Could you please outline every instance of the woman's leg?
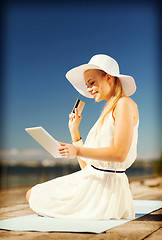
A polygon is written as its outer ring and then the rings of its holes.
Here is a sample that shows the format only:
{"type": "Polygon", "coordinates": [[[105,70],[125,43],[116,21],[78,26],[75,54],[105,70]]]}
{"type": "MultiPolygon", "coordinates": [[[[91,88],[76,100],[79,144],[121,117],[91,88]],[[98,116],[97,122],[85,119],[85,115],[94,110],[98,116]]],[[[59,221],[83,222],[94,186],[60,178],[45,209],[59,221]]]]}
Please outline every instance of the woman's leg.
{"type": "Polygon", "coordinates": [[[26,194],[26,198],[29,204],[30,195],[31,193],[31,189],[29,189],[26,194]]]}
{"type": "MultiPolygon", "coordinates": [[[[29,189],[26,194],[26,198],[29,204],[30,194],[31,196],[31,190],[33,189],[29,189]]],[[[30,208],[35,214],[37,212],[35,212],[30,208]]]]}

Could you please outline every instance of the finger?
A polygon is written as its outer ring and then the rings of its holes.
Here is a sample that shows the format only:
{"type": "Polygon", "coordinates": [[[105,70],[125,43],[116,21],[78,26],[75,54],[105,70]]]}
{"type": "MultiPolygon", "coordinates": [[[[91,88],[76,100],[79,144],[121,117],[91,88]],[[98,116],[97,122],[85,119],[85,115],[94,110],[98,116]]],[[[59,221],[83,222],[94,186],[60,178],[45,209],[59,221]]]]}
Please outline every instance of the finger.
{"type": "Polygon", "coordinates": [[[58,150],[61,152],[65,151],[67,148],[64,146],[58,146],[58,150]]]}
{"type": "Polygon", "coordinates": [[[76,114],[73,112],[72,112],[68,115],[72,117],[76,114]]]}
{"type": "Polygon", "coordinates": [[[79,109],[75,108],[75,116],[78,117],[78,110],[79,109]]]}
{"type": "Polygon", "coordinates": [[[62,151],[64,152],[60,152],[60,153],[62,157],[66,157],[66,159],[69,155],[68,151],[62,151]]]}
{"type": "Polygon", "coordinates": [[[75,117],[79,117],[79,118],[83,115],[79,115],[78,108],[75,108],[75,117]]]}
{"type": "Polygon", "coordinates": [[[69,114],[69,120],[73,121],[73,120],[75,116],[75,115],[76,114],[73,113],[69,114]]]}
{"type": "Polygon", "coordinates": [[[61,146],[65,146],[66,144],[62,142],[58,142],[61,146]]]}
{"type": "Polygon", "coordinates": [[[70,113],[69,115],[69,119],[71,119],[73,117],[73,113],[70,113]]]}
{"type": "Polygon", "coordinates": [[[65,154],[61,156],[64,158],[68,158],[68,154],[65,154]]]}
{"type": "Polygon", "coordinates": [[[69,153],[67,152],[60,152],[61,156],[68,156],[69,153]]]}

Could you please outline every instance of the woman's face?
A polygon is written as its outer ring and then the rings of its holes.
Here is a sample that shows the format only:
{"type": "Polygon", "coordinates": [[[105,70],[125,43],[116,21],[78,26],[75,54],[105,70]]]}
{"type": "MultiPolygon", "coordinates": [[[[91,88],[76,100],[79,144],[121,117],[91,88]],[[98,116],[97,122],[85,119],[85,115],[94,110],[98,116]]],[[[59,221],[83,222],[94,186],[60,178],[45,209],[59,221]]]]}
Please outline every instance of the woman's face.
{"type": "Polygon", "coordinates": [[[112,92],[112,81],[113,77],[109,75],[108,74],[104,75],[99,71],[95,69],[91,69],[86,71],[85,71],[84,75],[84,79],[87,86],[87,91],[94,97],[96,102],[100,102],[100,101],[104,100],[108,101],[110,99],[112,92]]]}

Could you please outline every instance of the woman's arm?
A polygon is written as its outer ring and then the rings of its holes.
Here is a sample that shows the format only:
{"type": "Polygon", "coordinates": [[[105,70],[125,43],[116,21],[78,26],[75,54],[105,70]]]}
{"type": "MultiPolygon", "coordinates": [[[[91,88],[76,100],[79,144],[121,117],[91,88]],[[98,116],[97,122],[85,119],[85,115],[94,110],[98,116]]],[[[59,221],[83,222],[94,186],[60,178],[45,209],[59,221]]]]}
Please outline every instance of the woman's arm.
{"type": "Polygon", "coordinates": [[[130,148],[131,142],[132,142],[134,122],[134,110],[132,106],[132,103],[129,98],[121,98],[118,102],[115,111],[115,121],[114,134],[114,138],[113,145],[110,147],[98,148],[89,148],[79,147],[77,150],[77,155],[80,157],[95,159],[96,159],[104,161],[110,160],[108,161],[122,162],[124,161],[127,155],[130,148]]]}
{"type": "Polygon", "coordinates": [[[81,158],[77,157],[79,164],[81,169],[83,169],[87,166],[86,162],[84,162],[81,158]]]}
{"type": "MultiPolygon", "coordinates": [[[[69,116],[69,128],[70,132],[73,145],[77,147],[77,146],[80,147],[78,146],[83,146],[83,144],[82,140],[80,136],[79,127],[82,117],[82,115],[80,116],[78,116],[78,111],[79,110],[75,109],[75,113],[71,113],[69,116]]],[[[87,165],[84,161],[79,158],[81,157],[77,157],[79,165],[80,165],[80,166],[82,170],[87,165]]]]}
{"type": "Polygon", "coordinates": [[[61,154],[64,154],[65,157],[70,158],[74,158],[75,156],[106,161],[123,162],[125,159],[129,151],[133,135],[133,132],[135,112],[130,98],[121,98],[118,102],[115,111],[115,116],[114,137],[113,144],[111,147],[95,148],[88,148],[77,146],[73,146],[69,144],[65,144],[65,146],[64,147],[59,149],[61,154]]]}

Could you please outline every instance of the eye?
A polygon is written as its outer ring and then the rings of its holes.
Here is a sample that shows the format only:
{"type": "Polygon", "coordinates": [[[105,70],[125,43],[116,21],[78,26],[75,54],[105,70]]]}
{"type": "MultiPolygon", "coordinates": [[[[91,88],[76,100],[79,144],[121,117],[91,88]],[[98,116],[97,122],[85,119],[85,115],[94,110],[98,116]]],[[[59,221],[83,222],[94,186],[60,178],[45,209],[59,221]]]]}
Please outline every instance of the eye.
{"type": "Polygon", "coordinates": [[[96,82],[94,81],[93,81],[89,84],[92,85],[96,82]]]}
{"type": "Polygon", "coordinates": [[[89,82],[91,81],[89,81],[87,85],[86,83],[87,88],[88,88],[94,84],[96,82],[94,81],[89,82]]]}

